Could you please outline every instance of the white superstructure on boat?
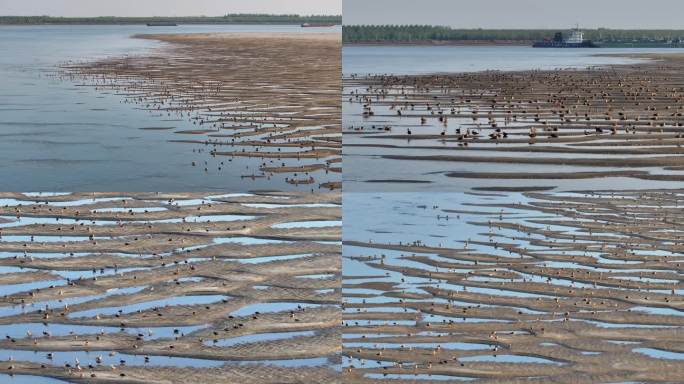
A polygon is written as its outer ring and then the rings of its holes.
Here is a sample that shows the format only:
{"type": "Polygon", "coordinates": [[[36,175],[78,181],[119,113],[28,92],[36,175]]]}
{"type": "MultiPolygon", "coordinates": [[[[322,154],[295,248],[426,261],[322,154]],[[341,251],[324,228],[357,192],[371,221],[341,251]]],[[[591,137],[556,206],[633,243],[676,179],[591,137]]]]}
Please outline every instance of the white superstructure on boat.
{"type": "Polygon", "coordinates": [[[583,32],[577,28],[572,30],[570,35],[565,41],[565,43],[570,44],[580,44],[584,41],[583,32]]]}

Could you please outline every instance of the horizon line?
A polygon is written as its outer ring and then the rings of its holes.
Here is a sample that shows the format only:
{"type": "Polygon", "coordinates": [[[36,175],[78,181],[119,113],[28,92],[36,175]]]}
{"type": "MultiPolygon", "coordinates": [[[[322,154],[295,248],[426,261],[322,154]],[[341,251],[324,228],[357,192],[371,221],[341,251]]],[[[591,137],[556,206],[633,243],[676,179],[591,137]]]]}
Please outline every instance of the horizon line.
{"type": "MultiPolygon", "coordinates": [[[[495,27],[455,27],[446,25],[432,24],[344,24],[343,22],[342,27],[424,27],[448,28],[454,30],[544,30],[567,29],[575,29],[578,27],[533,27],[515,28],[509,27],[505,28],[495,27]]],[[[669,30],[684,31],[684,28],[669,28],[647,27],[624,28],[604,27],[586,27],[584,28],[580,27],[581,30],[597,30],[601,29],[608,30],[669,30]]]]}
{"type": "Polygon", "coordinates": [[[336,14],[318,14],[280,13],[276,14],[264,13],[227,13],[229,14],[215,15],[181,15],[167,16],[151,15],[129,16],[102,15],[92,16],[65,16],[43,15],[0,15],[0,17],[40,17],[63,18],[129,18],[156,17],[161,18],[184,17],[215,17],[238,16],[315,16],[338,17],[342,17],[342,15],[336,14]]]}

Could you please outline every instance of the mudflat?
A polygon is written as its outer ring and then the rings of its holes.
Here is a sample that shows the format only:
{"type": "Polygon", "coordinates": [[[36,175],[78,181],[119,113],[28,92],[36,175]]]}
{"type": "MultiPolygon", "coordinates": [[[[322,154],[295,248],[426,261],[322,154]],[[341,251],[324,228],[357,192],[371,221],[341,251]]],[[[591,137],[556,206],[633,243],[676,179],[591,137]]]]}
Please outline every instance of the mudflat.
{"type": "Polygon", "coordinates": [[[472,193],[470,197],[422,193],[420,202],[408,200],[414,195],[369,196],[366,208],[344,214],[351,221],[364,221],[362,236],[359,229],[345,239],[343,366],[344,381],[352,383],[473,382],[666,382],[679,380],[684,371],[681,328],[684,323],[684,302],[682,298],[682,190],[652,190],[637,191],[509,192],[472,193]],[[370,222],[364,217],[376,215],[373,207],[383,199],[392,199],[392,217],[370,222]]]}
{"type": "Polygon", "coordinates": [[[336,193],[299,194],[295,193],[218,194],[194,193],[86,193],[30,195],[5,192],[0,199],[0,271],[0,285],[5,295],[0,300],[0,332],[7,337],[0,342],[1,370],[6,373],[47,376],[71,381],[173,383],[242,381],[251,383],[300,382],[338,382],[335,366],[339,361],[340,283],[341,195],[336,193]]]}
{"type": "Polygon", "coordinates": [[[585,179],[587,187],[596,178],[620,178],[672,182],[681,181],[684,111],[681,101],[683,59],[681,54],[636,54],[629,57],[651,60],[643,63],[560,70],[489,71],[467,73],[442,73],[419,75],[374,75],[350,74],[344,78],[344,97],[349,109],[344,126],[345,145],[352,160],[362,156],[369,165],[377,161],[385,172],[393,170],[391,164],[396,163],[394,174],[417,180],[438,181],[447,185],[457,183],[443,178],[486,178],[517,179],[518,186],[529,185],[530,180],[585,179]],[[425,173],[431,166],[436,172],[425,173]]]}
{"type": "Polygon", "coordinates": [[[215,177],[225,173],[230,185],[249,189],[250,180],[268,179],[276,190],[323,191],[338,188],[341,168],[335,164],[341,155],[341,103],[339,97],[341,82],[341,35],[334,33],[210,33],[137,35],[136,38],[157,40],[166,44],[139,55],[113,57],[97,61],[65,63],[56,75],[61,79],[74,82],[79,87],[93,88],[101,92],[118,94],[124,103],[147,112],[159,119],[161,128],[141,128],[159,135],[160,145],[184,144],[192,147],[193,152],[202,155],[205,160],[193,161],[185,165],[215,177]]]}

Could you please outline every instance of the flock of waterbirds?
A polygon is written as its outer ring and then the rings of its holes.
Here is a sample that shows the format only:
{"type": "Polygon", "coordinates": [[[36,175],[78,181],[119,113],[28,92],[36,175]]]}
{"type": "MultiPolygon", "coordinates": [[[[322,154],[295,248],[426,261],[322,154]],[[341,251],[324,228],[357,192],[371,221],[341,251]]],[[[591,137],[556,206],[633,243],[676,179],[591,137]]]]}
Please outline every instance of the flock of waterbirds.
{"type": "Polygon", "coordinates": [[[368,227],[368,238],[345,238],[345,274],[343,278],[343,370],[346,382],[453,382],[622,382],[678,382],[684,373],[681,327],[684,323],[684,301],[682,297],[682,276],[684,241],[683,214],[684,190],[646,190],[642,191],[586,191],[570,193],[527,193],[470,192],[476,199],[458,206],[430,205],[430,193],[420,202],[397,204],[391,226],[368,227]],[[396,241],[373,241],[373,233],[387,234],[420,224],[429,237],[396,236],[396,241]],[[415,215],[433,215],[433,225],[412,221],[415,215]],[[352,264],[366,265],[354,274],[352,264]]]}
{"type": "Polygon", "coordinates": [[[139,128],[144,130],[172,131],[175,137],[160,134],[160,139],[193,145],[192,151],[206,159],[186,164],[204,172],[222,171],[239,166],[239,179],[231,183],[246,183],[255,178],[267,178],[295,190],[326,191],[340,188],[341,154],[339,80],[340,60],[339,39],[292,36],[285,34],[204,34],[172,35],[144,35],[139,37],[170,43],[164,47],[136,56],[113,57],[96,61],[66,62],[54,76],[73,82],[80,87],[91,87],[100,92],[113,92],[123,97],[123,102],[150,113],[159,118],[160,126],[139,128]]]}
{"type": "Polygon", "coordinates": [[[250,383],[299,382],[324,382],[336,380],[335,363],[339,359],[340,235],[340,195],[336,193],[305,194],[293,193],[232,194],[216,195],[197,193],[110,193],[32,194],[4,193],[0,198],[0,326],[4,338],[0,343],[0,375],[50,377],[67,381],[108,382],[195,382],[220,383],[237,380],[250,383]]]}
{"type": "Polygon", "coordinates": [[[649,63],[567,70],[489,71],[470,73],[423,75],[350,75],[343,80],[345,101],[351,108],[344,128],[345,148],[363,153],[372,160],[373,156],[400,161],[425,161],[440,162],[444,165],[479,164],[480,169],[468,171],[440,172],[447,176],[461,178],[520,179],[582,179],[621,177],[657,181],[684,181],[682,153],[684,115],[684,77],[681,70],[684,63],[679,56],[665,56],[649,63]],[[566,167],[560,172],[555,171],[561,166],[566,167]],[[516,168],[501,168],[505,164],[516,168]]]}

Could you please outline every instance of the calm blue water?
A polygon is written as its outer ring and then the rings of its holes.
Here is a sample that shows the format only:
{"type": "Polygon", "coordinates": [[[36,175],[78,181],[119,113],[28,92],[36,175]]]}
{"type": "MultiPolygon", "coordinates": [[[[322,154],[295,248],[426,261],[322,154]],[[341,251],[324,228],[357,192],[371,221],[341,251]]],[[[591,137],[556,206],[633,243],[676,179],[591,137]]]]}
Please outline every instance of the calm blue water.
{"type": "MultiPolygon", "coordinates": [[[[190,25],[175,27],[117,26],[0,26],[0,165],[0,178],[3,191],[164,191],[220,189],[224,191],[244,191],[250,189],[299,189],[280,180],[241,180],[239,175],[254,173],[255,161],[235,160],[219,172],[217,163],[226,159],[207,159],[206,154],[193,153],[194,145],[166,142],[175,138],[172,131],[146,131],[139,128],[170,126],[149,114],[121,103],[121,96],[101,93],[85,87],[76,87],[73,83],[45,76],[57,66],[70,60],[79,61],[129,54],[141,54],[162,44],[157,42],[129,38],[133,34],[150,33],[226,32],[298,32],[303,33],[337,31],[341,28],[302,28],[298,26],[244,25],[190,25]],[[208,173],[202,167],[191,167],[193,160],[201,164],[209,160],[208,173]]],[[[185,128],[188,122],[172,122],[177,129],[185,128]]]]}
{"type": "Polygon", "coordinates": [[[660,52],[677,53],[684,52],[684,49],[603,48],[589,49],[537,49],[525,46],[344,46],[343,51],[343,74],[415,74],[453,72],[464,72],[490,70],[513,70],[575,68],[600,65],[637,63],[641,61],[627,58],[595,56],[603,54],[638,53],[656,53],[660,52]]]}

